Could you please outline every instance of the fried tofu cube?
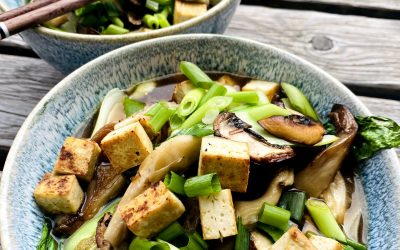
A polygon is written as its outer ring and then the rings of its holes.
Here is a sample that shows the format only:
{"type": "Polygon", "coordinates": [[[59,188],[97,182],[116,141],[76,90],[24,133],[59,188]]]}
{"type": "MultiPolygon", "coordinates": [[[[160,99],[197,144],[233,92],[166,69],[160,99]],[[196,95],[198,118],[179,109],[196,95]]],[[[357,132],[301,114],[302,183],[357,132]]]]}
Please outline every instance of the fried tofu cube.
{"type": "Polygon", "coordinates": [[[184,213],[185,208],[182,202],[170,191],[167,188],[162,181],[160,181],[146,190],[140,195],[124,206],[120,208],[120,213],[128,228],[137,236],[147,238],[154,236],[170,224],[179,218],[184,213]]]}
{"type": "Polygon", "coordinates": [[[180,103],[186,94],[191,90],[195,88],[191,81],[190,80],[186,80],[175,85],[172,97],[172,101],[176,102],[177,104],[181,104],[180,103]]]}
{"type": "Polygon", "coordinates": [[[96,142],[72,137],[67,137],[64,142],[57,159],[53,170],[55,174],[72,174],[77,176],[77,177],[86,181],[91,181],[95,168],[101,149],[96,142]]]}
{"type": "Polygon", "coordinates": [[[201,3],[187,2],[179,0],[175,0],[174,13],[174,24],[177,24],[201,15],[207,12],[207,4],[205,3],[201,3]]]}
{"type": "Polygon", "coordinates": [[[337,241],[336,240],[321,236],[315,235],[311,235],[309,239],[316,249],[321,250],[342,250],[343,248],[341,244],[337,241]]]}
{"type": "Polygon", "coordinates": [[[230,76],[228,75],[224,75],[222,76],[216,81],[224,85],[233,86],[237,86],[240,84],[230,76]]]}
{"type": "Polygon", "coordinates": [[[142,126],[146,133],[150,139],[152,141],[157,138],[160,134],[160,132],[155,132],[151,126],[149,122],[152,117],[150,116],[144,115],[143,113],[141,114],[137,114],[122,121],[116,124],[115,123],[114,129],[119,129],[125,126],[130,125],[136,122],[139,122],[142,126]]]}
{"type": "Polygon", "coordinates": [[[287,232],[283,234],[279,240],[274,243],[270,250],[280,250],[284,249],[297,250],[317,250],[311,242],[297,227],[293,226],[287,232]]]}
{"type": "Polygon", "coordinates": [[[54,175],[50,173],[46,173],[37,186],[34,191],[34,197],[38,205],[44,210],[49,213],[54,214],[76,214],[82,203],[84,198],[84,194],[81,188],[75,175],[54,175]]]}
{"type": "Polygon", "coordinates": [[[248,184],[250,164],[250,158],[248,144],[246,143],[233,141],[218,137],[203,137],[200,152],[198,175],[203,175],[209,173],[217,173],[221,184],[222,188],[230,189],[235,192],[246,192],[248,184]]]}
{"type": "Polygon", "coordinates": [[[143,160],[152,152],[153,148],[152,143],[149,137],[146,133],[144,129],[139,122],[136,122],[120,128],[111,132],[106,136],[105,136],[101,142],[101,147],[115,169],[119,174],[133,167],[140,165],[143,160]]]}
{"type": "Polygon", "coordinates": [[[265,81],[259,80],[252,80],[242,87],[242,91],[260,91],[266,95],[269,100],[270,101],[271,101],[274,95],[279,91],[280,87],[279,83],[265,81]]]}
{"type": "Polygon", "coordinates": [[[255,230],[250,233],[250,250],[267,250],[273,245],[272,241],[261,233],[256,230],[255,230]]]}
{"type": "Polygon", "coordinates": [[[225,189],[218,193],[199,197],[199,203],[201,226],[202,226],[203,238],[206,240],[219,239],[223,237],[227,237],[232,236],[237,234],[237,229],[235,212],[232,199],[231,190],[225,189]]]}

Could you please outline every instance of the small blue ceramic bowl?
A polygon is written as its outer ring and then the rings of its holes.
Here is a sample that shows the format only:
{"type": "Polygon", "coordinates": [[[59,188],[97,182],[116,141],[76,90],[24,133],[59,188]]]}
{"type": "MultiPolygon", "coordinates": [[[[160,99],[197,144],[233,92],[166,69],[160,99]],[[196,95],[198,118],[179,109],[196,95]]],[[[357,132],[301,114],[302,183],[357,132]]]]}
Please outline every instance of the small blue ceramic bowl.
{"type": "MultiPolygon", "coordinates": [[[[4,169],[0,190],[0,225],[2,245],[4,249],[34,249],[38,241],[43,220],[43,216],[33,198],[33,190],[44,173],[51,171],[61,145],[66,137],[77,132],[95,113],[103,97],[112,88],[126,88],[134,83],[178,72],[178,63],[183,60],[194,62],[204,69],[210,71],[228,72],[261,79],[290,82],[301,88],[309,98],[320,114],[326,115],[334,103],[340,103],[348,106],[354,114],[371,115],[366,107],[343,85],[331,76],[315,66],[291,54],[267,45],[243,39],[216,35],[193,34],[166,37],[142,42],[121,48],[98,58],[75,71],[56,86],[42,99],[29,116],[20,130],[9,153],[4,169]]],[[[400,215],[398,207],[400,203],[400,171],[398,159],[393,150],[385,150],[360,166],[359,173],[368,205],[368,241],[370,249],[400,249],[400,215]]]]}
{"type": "MultiPolygon", "coordinates": [[[[145,32],[133,32],[122,35],[92,35],[78,34],[59,31],[43,27],[39,27],[27,30],[20,34],[23,38],[39,56],[60,71],[67,74],[84,64],[97,57],[117,48],[140,41],[169,35],[189,33],[211,33],[222,34],[226,29],[236,9],[241,0],[215,0],[217,4],[209,10],[205,14],[176,25],[157,30],[145,32]]],[[[0,11],[7,11],[19,7],[25,4],[28,0],[0,0],[0,11]]]]}

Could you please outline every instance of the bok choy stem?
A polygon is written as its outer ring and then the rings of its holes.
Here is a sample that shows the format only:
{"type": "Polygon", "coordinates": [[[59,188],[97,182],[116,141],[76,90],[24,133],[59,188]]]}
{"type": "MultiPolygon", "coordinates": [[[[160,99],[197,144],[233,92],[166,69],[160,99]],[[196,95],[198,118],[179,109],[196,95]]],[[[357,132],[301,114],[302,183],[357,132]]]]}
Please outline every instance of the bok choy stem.
{"type": "Polygon", "coordinates": [[[104,211],[100,212],[98,215],[91,219],[87,221],[74,233],[66,240],[63,250],[74,250],[79,243],[83,240],[88,238],[92,236],[96,233],[97,224],[100,219],[108,212],[112,214],[114,213],[118,204],[120,200],[121,199],[116,199],[105,208],[104,211]]]}

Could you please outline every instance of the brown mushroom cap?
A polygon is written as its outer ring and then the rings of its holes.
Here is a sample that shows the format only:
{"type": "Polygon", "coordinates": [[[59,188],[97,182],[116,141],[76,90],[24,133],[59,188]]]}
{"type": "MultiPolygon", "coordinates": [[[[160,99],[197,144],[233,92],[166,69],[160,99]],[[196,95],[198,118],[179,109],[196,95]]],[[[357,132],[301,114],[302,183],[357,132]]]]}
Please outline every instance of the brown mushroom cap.
{"type": "Polygon", "coordinates": [[[296,115],[292,115],[288,116],[274,116],[260,120],[258,123],[267,131],[271,134],[276,136],[290,141],[308,145],[313,145],[319,142],[322,138],[324,134],[324,127],[319,123],[313,121],[304,116],[296,115]]]}
{"type": "Polygon", "coordinates": [[[214,122],[214,127],[215,135],[218,136],[235,141],[244,142],[248,143],[250,156],[253,161],[261,163],[265,162],[270,163],[282,161],[290,158],[294,156],[295,154],[292,148],[288,146],[283,146],[271,144],[258,134],[250,129],[252,127],[240,119],[233,113],[228,112],[224,112],[217,117],[214,122]]]}
{"type": "Polygon", "coordinates": [[[329,185],[334,179],[334,178],[341,166],[350,149],[357,132],[358,126],[351,112],[343,105],[335,104],[331,110],[330,117],[336,128],[337,133],[336,134],[339,138],[338,140],[323,151],[306,167],[297,173],[295,177],[295,187],[305,191],[313,197],[318,197],[329,185]]]}

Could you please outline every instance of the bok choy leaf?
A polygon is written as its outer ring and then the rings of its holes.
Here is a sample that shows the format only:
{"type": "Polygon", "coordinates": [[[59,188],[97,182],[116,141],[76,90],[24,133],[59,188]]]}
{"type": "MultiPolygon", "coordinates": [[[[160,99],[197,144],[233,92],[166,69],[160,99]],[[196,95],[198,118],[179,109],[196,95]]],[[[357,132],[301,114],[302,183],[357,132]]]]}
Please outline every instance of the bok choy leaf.
{"type": "Polygon", "coordinates": [[[377,116],[371,116],[367,117],[357,116],[356,120],[359,126],[359,131],[358,129],[356,140],[353,147],[355,155],[358,160],[363,160],[367,159],[371,157],[377,152],[383,149],[394,148],[400,146],[400,126],[394,121],[388,118],[377,116]]]}

